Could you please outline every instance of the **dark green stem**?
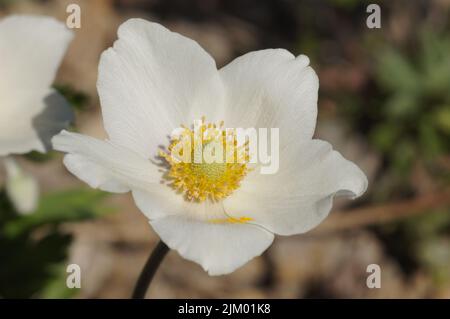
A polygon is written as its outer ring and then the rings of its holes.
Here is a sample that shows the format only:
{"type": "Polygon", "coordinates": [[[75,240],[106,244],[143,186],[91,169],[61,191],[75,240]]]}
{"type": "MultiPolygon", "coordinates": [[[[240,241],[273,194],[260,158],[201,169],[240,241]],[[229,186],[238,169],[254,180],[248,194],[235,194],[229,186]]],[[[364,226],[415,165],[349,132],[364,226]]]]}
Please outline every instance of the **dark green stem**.
{"type": "Polygon", "coordinates": [[[144,299],[147,291],[151,283],[154,276],[162,261],[168,252],[169,250],[168,246],[160,240],[156,247],[151,254],[148,259],[140,275],[135,287],[132,297],[134,299],[144,299]]]}

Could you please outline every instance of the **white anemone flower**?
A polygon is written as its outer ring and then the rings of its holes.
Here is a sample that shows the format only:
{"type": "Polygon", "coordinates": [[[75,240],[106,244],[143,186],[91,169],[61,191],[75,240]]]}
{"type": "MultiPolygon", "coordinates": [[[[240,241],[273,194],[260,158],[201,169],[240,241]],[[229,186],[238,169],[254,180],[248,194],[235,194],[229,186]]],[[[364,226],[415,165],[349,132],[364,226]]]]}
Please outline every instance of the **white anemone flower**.
{"type": "MultiPolygon", "coordinates": [[[[10,16],[0,20],[0,157],[12,154],[22,154],[35,150],[41,152],[47,151],[51,146],[51,138],[69,124],[73,118],[73,114],[66,100],[51,87],[60,63],[73,36],[72,32],[62,23],[50,17],[26,16],[10,16]]],[[[7,178],[13,179],[7,181],[8,192],[14,204],[22,213],[22,209],[33,210],[32,203],[36,203],[37,189],[35,182],[31,182],[32,175],[27,175],[9,158],[6,167],[8,171],[7,178]],[[28,194],[30,198],[24,198],[28,194]],[[24,193],[20,192],[26,189],[24,193]]]]}
{"type": "MultiPolygon", "coordinates": [[[[53,138],[54,148],[66,153],[64,162],[68,170],[92,187],[112,192],[131,192],[138,207],[148,218],[152,227],[166,244],[187,259],[199,263],[211,276],[230,273],[267,249],[276,235],[290,235],[304,233],[317,226],[330,212],[334,195],[360,196],[367,188],[367,178],[355,164],[345,159],[326,142],[313,139],[317,113],[318,78],[305,55],[295,56],[283,49],[269,49],[245,54],[218,71],[214,60],[194,41],[171,31],[158,24],[139,19],[130,19],[119,27],[117,42],[102,54],[99,67],[98,88],[105,128],[110,138],[104,141],[65,131],[53,138]],[[191,135],[190,126],[194,121],[204,117],[214,123],[224,122],[226,127],[241,128],[279,128],[280,165],[276,174],[263,174],[246,164],[218,166],[206,163],[177,163],[169,155],[177,137],[169,136],[181,123],[189,125],[181,128],[182,134],[191,135]],[[161,153],[161,147],[169,150],[161,153]]],[[[222,125],[210,126],[205,125],[221,133],[222,125]]]]}

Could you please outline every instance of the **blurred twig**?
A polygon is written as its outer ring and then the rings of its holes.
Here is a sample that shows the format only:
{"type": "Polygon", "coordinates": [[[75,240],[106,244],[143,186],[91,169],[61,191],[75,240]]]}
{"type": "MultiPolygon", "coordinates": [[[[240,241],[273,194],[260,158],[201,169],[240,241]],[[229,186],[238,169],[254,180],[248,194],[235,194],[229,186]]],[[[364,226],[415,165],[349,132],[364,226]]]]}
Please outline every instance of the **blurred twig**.
{"type": "Polygon", "coordinates": [[[411,199],[372,207],[368,207],[339,212],[332,214],[325,222],[312,232],[312,234],[320,234],[358,228],[371,225],[382,224],[428,212],[431,210],[447,206],[450,206],[450,189],[444,189],[443,191],[430,194],[420,195],[411,199]]]}

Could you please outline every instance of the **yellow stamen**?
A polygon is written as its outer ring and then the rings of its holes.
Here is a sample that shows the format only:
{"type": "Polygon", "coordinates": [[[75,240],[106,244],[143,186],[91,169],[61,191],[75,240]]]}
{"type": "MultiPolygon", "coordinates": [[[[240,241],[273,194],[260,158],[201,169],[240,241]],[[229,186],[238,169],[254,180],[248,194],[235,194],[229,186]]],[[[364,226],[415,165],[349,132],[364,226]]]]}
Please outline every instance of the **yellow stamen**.
{"type": "Polygon", "coordinates": [[[220,219],[212,219],[208,220],[208,222],[216,224],[223,224],[228,223],[237,224],[243,224],[253,220],[252,218],[243,216],[245,217],[236,218],[232,217],[220,219]]]}
{"type": "Polygon", "coordinates": [[[205,124],[203,116],[200,125],[192,129],[182,126],[182,133],[172,138],[167,152],[160,151],[159,155],[171,166],[168,170],[167,177],[170,181],[170,185],[176,190],[184,194],[187,200],[201,202],[209,199],[217,201],[228,196],[239,187],[240,182],[249,171],[247,164],[249,160],[248,151],[248,143],[238,147],[236,133],[224,130],[223,121],[218,124],[210,123],[205,124]]]}

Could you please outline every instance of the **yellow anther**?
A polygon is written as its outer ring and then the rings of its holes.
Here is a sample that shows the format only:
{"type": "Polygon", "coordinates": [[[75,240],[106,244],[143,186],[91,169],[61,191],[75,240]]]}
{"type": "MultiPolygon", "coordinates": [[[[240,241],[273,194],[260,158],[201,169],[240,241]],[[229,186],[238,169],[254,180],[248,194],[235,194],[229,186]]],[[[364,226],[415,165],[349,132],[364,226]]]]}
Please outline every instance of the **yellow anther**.
{"type": "MultiPolygon", "coordinates": [[[[205,117],[202,117],[201,125],[194,130],[183,126],[183,131],[179,136],[173,137],[167,151],[158,153],[170,166],[166,177],[172,182],[168,183],[177,191],[182,192],[188,201],[202,201],[209,199],[216,201],[225,198],[238,188],[242,179],[248,172],[247,164],[249,159],[248,154],[248,142],[239,148],[236,135],[223,129],[223,121],[218,125],[211,123],[205,124],[205,117]],[[181,152],[179,143],[183,143],[181,152]]],[[[229,219],[230,223],[235,222],[229,219]]]]}

